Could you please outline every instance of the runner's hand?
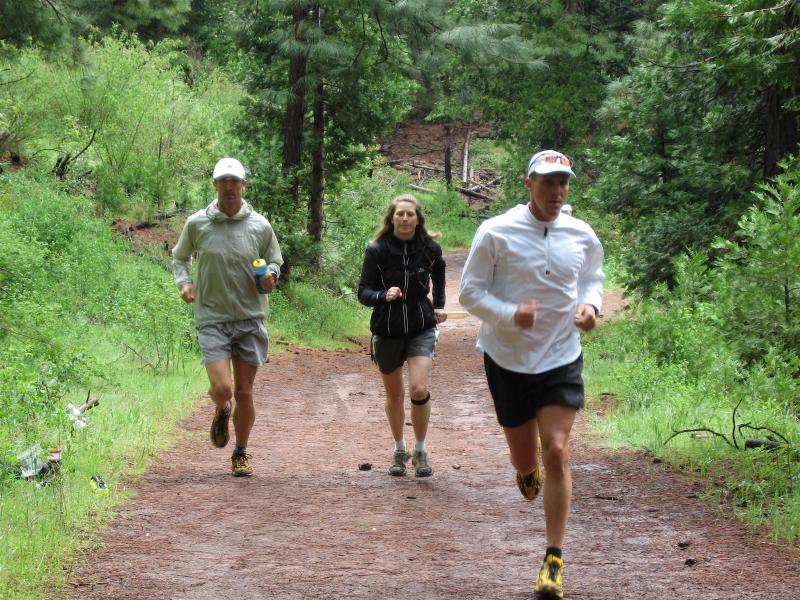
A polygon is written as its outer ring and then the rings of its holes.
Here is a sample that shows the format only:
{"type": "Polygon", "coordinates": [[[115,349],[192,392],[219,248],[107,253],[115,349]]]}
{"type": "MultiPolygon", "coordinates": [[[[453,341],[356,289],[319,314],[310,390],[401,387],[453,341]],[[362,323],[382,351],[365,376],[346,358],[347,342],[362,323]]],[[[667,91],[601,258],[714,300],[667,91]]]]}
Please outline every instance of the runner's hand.
{"type": "Polygon", "coordinates": [[[399,287],[390,287],[387,291],[385,298],[387,302],[391,302],[397,299],[401,299],[403,295],[399,287]]]}
{"type": "Polygon", "coordinates": [[[184,302],[189,303],[193,303],[195,300],[195,295],[194,288],[192,283],[185,283],[181,288],[181,297],[184,302]]]}
{"type": "Polygon", "coordinates": [[[443,309],[434,309],[434,312],[437,324],[441,324],[447,320],[447,312],[443,309]]]}
{"type": "Polygon", "coordinates": [[[533,300],[531,302],[519,304],[514,315],[514,323],[519,327],[523,329],[529,329],[534,326],[536,318],[536,313],[539,301],[533,300]]]}
{"type": "Polygon", "coordinates": [[[596,315],[594,307],[589,304],[580,304],[578,307],[575,317],[575,325],[583,331],[591,331],[596,325],[596,315]]]}
{"type": "Polygon", "coordinates": [[[274,288],[277,282],[277,277],[274,273],[270,272],[263,277],[262,286],[266,293],[270,293],[274,288]]]}

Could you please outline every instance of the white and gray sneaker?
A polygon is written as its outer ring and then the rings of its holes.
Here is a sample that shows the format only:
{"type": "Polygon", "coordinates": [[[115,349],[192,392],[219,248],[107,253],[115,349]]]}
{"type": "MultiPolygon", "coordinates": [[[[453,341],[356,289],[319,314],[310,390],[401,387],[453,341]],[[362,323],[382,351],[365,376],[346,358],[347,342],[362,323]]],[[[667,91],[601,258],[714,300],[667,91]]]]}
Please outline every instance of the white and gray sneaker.
{"type": "Polygon", "coordinates": [[[415,450],[413,456],[412,463],[415,468],[415,477],[428,477],[433,474],[433,470],[428,461],[427,451],[423,450],[415,450]]]}
{"type": "Polygon", "coordinates": [[[410,456],[407,450],[395,450],[393,456],[393,462],[388,471],[391,476],[402,476],[406,474],[406,463],[410,456]]]}

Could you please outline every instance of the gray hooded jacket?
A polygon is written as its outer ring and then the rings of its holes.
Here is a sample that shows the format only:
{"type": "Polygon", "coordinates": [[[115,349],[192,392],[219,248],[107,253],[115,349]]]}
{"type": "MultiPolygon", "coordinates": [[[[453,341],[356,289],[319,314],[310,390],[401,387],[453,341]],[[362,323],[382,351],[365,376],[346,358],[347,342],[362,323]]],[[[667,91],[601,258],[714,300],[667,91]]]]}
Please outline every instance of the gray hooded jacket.
{"type": "Polygon", "coordinates": [[[283,261],[279,245],[271,225],[266,218],[254,211],[250,205],[244,202],[238,213],[231,217],[220,211],[216,200],[207,207],[189,216],[172,254],[174,279],[179,289],[186,283],[193,282],[191,275],[192,253],[197,252],[194,312],[196,325],[226,322],[256,318],[265,319],[268,313],[268,297],[258,293],[252,270],[252,261],[262,257],[268,264],[268,269],[278,277],[283,261]]]}

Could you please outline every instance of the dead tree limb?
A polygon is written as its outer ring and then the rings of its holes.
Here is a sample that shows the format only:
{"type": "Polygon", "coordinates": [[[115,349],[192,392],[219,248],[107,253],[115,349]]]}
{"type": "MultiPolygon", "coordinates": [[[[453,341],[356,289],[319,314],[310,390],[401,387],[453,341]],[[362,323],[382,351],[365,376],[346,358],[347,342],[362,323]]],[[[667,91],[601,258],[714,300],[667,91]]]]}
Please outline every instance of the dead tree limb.
{"type": "Polygon", "coordinates": [[[750,425],[750,423],[746,423],[744,424],[740,424],[738,428],[741,436],[742,429],[749,429],[755,431],[766,431],[776,436],[782,440],[787,445],[791,445],[789,441],[785,437],[779,433],[769,428],[765,427],[755,427],[750,425]]]}
{"type": "Polygon", "coordinates": [[[91,397],[90,389],[87,393],[87,397],[86,401],[77,408],[78,412],[82,414],[88,410],[98,405],[100,400],[95,397],[91,397]]]}
{"type": "Polygon", "coordinates": [[[463,194],[472,197],[492,202],[496,199],[491,197],[469,189],[463,187],[459,187],[458,191],[463,194]]]}
{"type": "Polygon", "coordinates": [[[750,448],[765,447],[769,449],[777,449],[784,445],[772,439],[745,439],[742,430],[747,429],[755,431],[766,431],[781,439],[787,446],[791,447],[790,442],[781,434],[767,427],[759,427],[753,426],[749,423],[737,424],[736,419],[736,414],[744,399],[743,395],[737,403],[732,412],[732,427],[730,439],[726,435],[707,428],[694,428],[675,431],[664,441],[664,445],[680,434],[696,432],[707,432],[723,439],[729,445],[738,450],[741,449],[737,441],[737,437],[744,438],[744,448],[750,448]]]}
{"type": "Polygon", "coordinates": [[[53,171],[59,180],[64,180],[68,169],[71,163],[74,163],[92,144],[95,138],[97,129],[93,130],[89,140],[85,146],[74,156],[72,156],[68,153],[64,156],[59,158],[57,161],[53,171]]]}
{"type": "Polygon", "coordinates": [[[708,428],[694,428],[690,429],[686,429],[678,431],[674,431],[672,435],[665,440],[664,445],[665,445],[674,438],[678,435],[685,433],[700,432],[707,432],[712,434],[723,439],[729,445],[734,446],[725,434],[722,434],[708,428]]]}
{"type": "Polygon", "coordinates": [[[409,162],[413,168],[420,168],[437,172],[444,172],[444,169],[430,164],[419,161],[413,160],[409,162]]]}
{"type": "Polygon", "coordinates": [[[490,187],[491,183],[484,184],[476,181],[471,180],[468,182],[471,190],[476,191],[479,189],[483,189],[489,191],[494,191],[494,188],[490,187]]]}
{"type": "Polygon", "coordinates": [[[194,212],[195,209],[191,208],[179,208],[172,211],[167,211],[153,214],[153,218],[162,220],[171,218],[180,214],[188,212],[194,212]]]}

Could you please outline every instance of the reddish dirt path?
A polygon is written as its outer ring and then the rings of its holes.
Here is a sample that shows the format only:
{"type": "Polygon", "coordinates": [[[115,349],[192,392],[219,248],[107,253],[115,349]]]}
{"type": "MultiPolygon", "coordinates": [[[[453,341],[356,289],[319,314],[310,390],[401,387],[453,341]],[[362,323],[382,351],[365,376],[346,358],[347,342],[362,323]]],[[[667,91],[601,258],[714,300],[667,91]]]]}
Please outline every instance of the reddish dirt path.
{"type": "MultiPolygon", "coordinates": [[[[228,476],[229,451],[211,448],[206,433],[213,412],[207,405],[183,423],[188,438],[163,456],[138,485],[138,496],[121,511],[104,536],[105,548],[88,557],[84,568],[70,577],[72,598],[158,599],[449,598],[531,599],[534,575],[543,555],[544,537],[541,499],[526,504],[516,489],[501,430],[497,426],[483,376],[481,359],[472,346],[478,323],[470,317],[445,323],[432,384],[433,414],[428,443],[435,474],[431,479],[391,478],[386,474],[391,442],[383,411],[380,381],[365,352],[298,352],[275,355],[256,381],[259,415],[251,442],[256,474],[248,480],[228,476]],[[373,470],[359,471],[359,463],[372,462],[373,470]]],[[[565,551],[567,598],[592,600],[677,598],[786,600],[800,589],[800,562],[794,550],[768,544],[742,526],[722,518],[716,508],[700,499],[689,480],[635,454],[602,450],[593,444],[582,417],[573,435],[574,503],[565,551]]],[[[457,310],[455,287],[464,255],[449,257],[451,309],[457,310]]]]}

